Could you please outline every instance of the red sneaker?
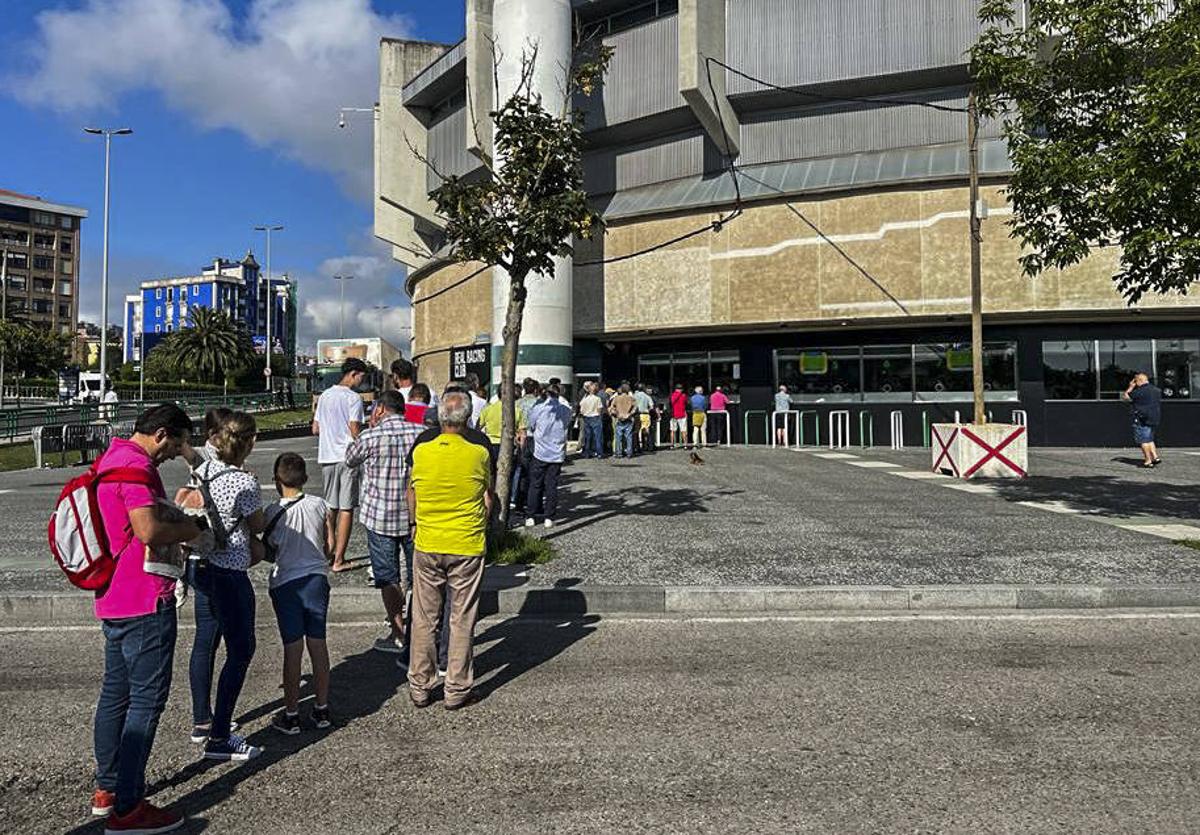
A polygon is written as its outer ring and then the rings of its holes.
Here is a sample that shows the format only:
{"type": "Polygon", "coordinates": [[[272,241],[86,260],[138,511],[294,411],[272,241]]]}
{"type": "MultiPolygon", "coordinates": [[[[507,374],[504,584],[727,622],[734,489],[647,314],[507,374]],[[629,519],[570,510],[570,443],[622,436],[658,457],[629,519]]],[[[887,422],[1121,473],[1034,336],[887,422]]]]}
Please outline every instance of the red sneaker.
{"type": "Polygon", "coordinates": [[[98,817],[108,817],[112,811],[115,804],[115,794],[99,788],[95,790],[92,798],[91,807],[92,815],[98,817]]]}
{"type": "Polygon", "coordinates": [[[181,827],[185,820],[183,816],[173,812],[159,808],[144,800],[127,815],[121,817],[114,812],[110,815],[106,824],[105,835],[154,835],[175,830],[181,827]]]}

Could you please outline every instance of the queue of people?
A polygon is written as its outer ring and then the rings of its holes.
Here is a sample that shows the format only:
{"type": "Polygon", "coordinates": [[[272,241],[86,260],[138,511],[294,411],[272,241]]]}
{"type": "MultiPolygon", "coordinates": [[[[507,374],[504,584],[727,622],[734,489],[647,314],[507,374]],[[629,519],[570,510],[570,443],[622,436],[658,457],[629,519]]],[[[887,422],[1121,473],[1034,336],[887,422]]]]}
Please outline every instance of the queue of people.
{"type": "Polygon", "coordinates": [[[632,458],[635,454],[652,451],[656,448],[660,423],[666,422],[669,449],[703,447],[727,443],[726,425],[723,419],[709,420],[710,413],[728,413],[731,400],[721,385],[715,386],[710,396],[706,394],[703,386],[695,385],[689,395],[683,383],[676,383],[661,407],[655,400],[653,388],[644,384],[623,382],[614,390],[599,381],[586,381],[574,411],[578,421],[581,452],[585,459],[607,458],[609,449],[613,458],[632,458]]]}

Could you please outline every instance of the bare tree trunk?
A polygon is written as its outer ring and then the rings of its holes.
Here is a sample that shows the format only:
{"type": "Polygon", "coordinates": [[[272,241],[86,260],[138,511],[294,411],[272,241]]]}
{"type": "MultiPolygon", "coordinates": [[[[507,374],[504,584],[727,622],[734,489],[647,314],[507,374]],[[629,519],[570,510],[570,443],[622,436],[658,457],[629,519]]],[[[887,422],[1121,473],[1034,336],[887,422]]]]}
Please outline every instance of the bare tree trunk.
{"type": "Polygon", "coordinates": [[[525,282],[528,270],[510,274],[510,292],[503,335],[504,341],[501,360],[501,391],[502,427],[496,483],[496,491],[499,508],[497,516],[501,533],[507,526],[509,511],[516,428],[515,410],[516,392],[516,374],[518,354],[526,296],[525,282]]]}

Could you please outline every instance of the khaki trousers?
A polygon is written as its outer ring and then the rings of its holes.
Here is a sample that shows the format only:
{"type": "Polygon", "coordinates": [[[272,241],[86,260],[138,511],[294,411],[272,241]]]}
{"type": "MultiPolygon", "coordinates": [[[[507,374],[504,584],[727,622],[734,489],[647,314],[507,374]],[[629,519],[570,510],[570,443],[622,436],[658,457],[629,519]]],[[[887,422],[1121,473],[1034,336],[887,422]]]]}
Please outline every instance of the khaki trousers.
{"type": "Polygon", "coordinates": [[[473,686],[473,632],[477,618],[484,563],[482,555],[472,557],[426,552],[417,549],[414,553],[413,572],[412,624],[410,636],[410,663],[408,677],[411,698],[416,702],[426,703],[437,682],[436,636],[446,586],[452,591],[449,619],[448,657],[444,692],[445,704],[457,704],[466,700],[473,686]]]}

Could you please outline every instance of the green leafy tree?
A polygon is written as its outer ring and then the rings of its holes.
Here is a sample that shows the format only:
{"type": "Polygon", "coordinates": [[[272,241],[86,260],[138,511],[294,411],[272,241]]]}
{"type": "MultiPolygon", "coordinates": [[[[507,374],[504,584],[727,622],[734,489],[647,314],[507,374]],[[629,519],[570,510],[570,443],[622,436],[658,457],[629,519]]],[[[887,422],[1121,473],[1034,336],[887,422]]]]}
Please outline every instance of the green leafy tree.
{"type": "Polygon", "coordinates": [[[53,377],[67,362],[72,345],[72,337],[40,325],[18,320],[0,321],[0,345],[4,353],[6,374],[40,378],[53,377]]]}
{"type": "Polygon", "coordinates": [[[1097,247],[1120,246],[1120,269],[1112,278],[1131,305],[1148,292],[1185,292],[1200,275],[1200,24],[1200,0],[1029,0],[1021,26],[1012,0],[983,0],[979,10],[985,29],[970,55],[981,115],[1001,119],[1014,170],[1007,189],[1014,211],[1010,224],[1025,246],[1022,267],[1029,276],[1079,263],[1097,247]]]}
{"type": "Polygon", "coordinates": [[[507,520],[515,430],[516,368],[527,292],[526,283],[529,275],[553,274],[554,258],[572,254],[574,237],[590,238],[603,228],[601,217],[589,207],[582,177],[582,114],[570,107],[571,96],[576,90],[590,95],[606,69],[612,54],[610,48],[590,45],[577,53],[582,57],[572,69],[566,100],[552,110],[531,88],[536,49],[523,55],[521,77],[514,94],[488,115],[493,125],[494,159],[483,154],[486,177],[441,176],[442,184],[430,193],[438,212],[446,221],[445,236],[454,260],[502,267],[510,278],[501,363],[502,436],[496,480],[500,521],[507,520]]]}
{"type": "MultiPolygon", "coordinates": [[[[201,382],[220,384],[226,376],[252,364],[255,356],[252,341],[245,328],[233,322],[225,311],[196,306],[191,309],[191,325],[167,336],[148,356],[148,370],[154,363],[155,355],[161,353],[159,360],[165,363],[175,378],[192,379],[201,382]]],[[[155,368],[156,376],[163,369],[155,368]]]]}

